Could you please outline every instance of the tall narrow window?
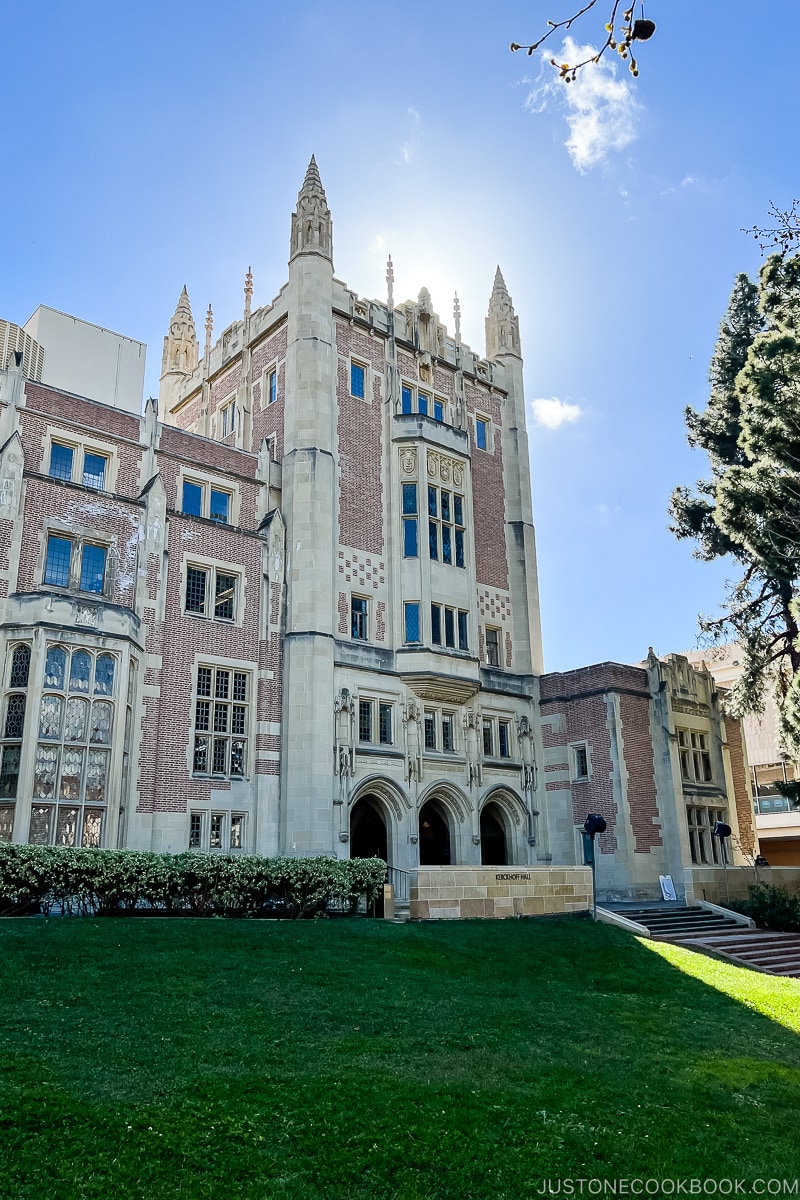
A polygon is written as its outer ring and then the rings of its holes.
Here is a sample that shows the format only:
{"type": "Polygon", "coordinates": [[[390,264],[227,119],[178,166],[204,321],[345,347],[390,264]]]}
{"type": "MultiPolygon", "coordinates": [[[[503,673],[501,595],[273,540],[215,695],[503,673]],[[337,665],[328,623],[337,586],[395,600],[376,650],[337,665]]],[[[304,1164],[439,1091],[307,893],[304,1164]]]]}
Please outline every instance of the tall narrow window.
{"type": "Polygon", "coordinates": [[[437,746],[436,737],[436,716],[435,712],[426,710],[424,714],[424,738],[425,748],[431,750],[435,750],[437,746]]]}
{"type": "Polygon", "coordinates": [[[425,393],[420,391],[418,394],[418,411],[420,414],[427,415],[429,406],[429,396],[425,393]]]}
{"type": "Polygon", "coordinates": [[[491,720],[485,719],[483,723],[482,731],[483,735],[483,754],[490,757],[494,755],[494,749],[493,726],[491,720]]]}
{"type": "Polygon", "coordinates": [[[210,502],[209,515],[210,519],[222,524],[227,524],[229,520],[230,495],[226,492],[220,491],[212,488],[210,491],[210,502]]]}
{"type": "Polygon", "coordinates": [[[404,557],[418,557],[418,551],[417,485],[415,483],[403,483],[402,488],[403,532],[403,549],[404,557]]]}
{"type": "Polygon", "coordinates": [[[434,402],[434,419],[441,423],[444,418],[444,408],[443,403],[437,399],[434,402]]]}
{"type": "Polygon", "coordinates": [[[464,568],[464,508],[463,497],[444,489],[429,485],[427,509],[429,521],[429,552],[431,560],[439,560],[445,564],[464,568]]]}
{"type": "Polygon", "coordinates": [[[202,515],[202,486],[188,481],[183,481],[182,510],[184,514],[199,517],[202,515]]]}
{"type": "Polygon", "coordinates": [[[80,582],[79,586],[81,591],[98,594],[102,594],[104,590],[107,551],[105,547],[89,544],[84,544],[82,552],[80,582]]]}
{"type": "Polygon", "coordinates": [[[353,397],[365,399],[365,367],[356,363],[351,363],[350,388],[351,394],[353,397]]]}
{"type": "Polygon", "coordinates": [[[477,448],[486,451],[488,447],[488,422],[484,419],[480,418],[476,418],[475,426],[476,442],[477,448]]]}
{"type": "Polygon", "coordinates": [[[501,720],[498,725],[498,733],[499,755],[504,758],[510,757],[511,752],[510,747],[510,725],[508,721],[501,720]]]}
{"type": "Polygon", "coordinates": [[[489,666],[500,667],[500,633],[499,629],[487,626],[485,632],[486,661],[489,666]]]}
{"type": "Polygon", "coordinates": [[[105,488],[107,457],[86,451],[84,455],[82,481],[83,485],[101,490],[105,488]]]}
{"type": "Polygon", "coordinates": [[[453,715],[449,713],[443,713],[441,718],[442,738],[442,749],[446,752],[453,752],[455,748],[454,741],[454,726],[453,715]]]}
{"type": "Polygon", "coordinates": [[[403,385],[401,389],[401,410],[403,414],[411,414],[413,410],[413,402],[412,391],[410,387],[403,385]]]}
{"type": "Polygon", "coordinates": [[[463,610],[459,610],[458,615],[458,639],[459,649],[464,651],[468,650],[468,612],[463,610]]]}
{"type": "Polygon", "coordinates": [[[48,538],[47,555],[44,578],[44,582],[50,585],[64,587],[69,585],[72,544],[71,540],[51,534],[48,538]]]}
{"type": "Polygon", "coordinates": [[[392,704],[381,702],[379,705],[379,740],[381,744],[391,745],[393,741],[392,732],[392,704]]]}
{"type": "Polygon", "coordinates": [[[420,643],[420,637],[419,602],[405,602],[404,607],[404,639],[406,643],[420,643]]]}
{"type": "Polygon", "coordinates": [[[448,607],[444,609],[445,625],[445,645],[449,648],[455,648],[455,643],[454,610],[448,607]]]}
{"type": "Polygon", "coordinates": [[[71,481],[73,469],[74,449],[54,442],[51,447],[49,471],[50,477],[66,481],[71,481]]]}
{"type": "Polygon", "coordinates": [[[277,396],[277,371],[274,370],[270,372],[268,379],[268,403],[271,404],[275,403],[277,396]]]}
{"type": "Polygon", "coordinates": [[[373,738],[373,705],[372,701],[366,700],[359,700],[359,740],[363,742],[372,742],[373,738]]]}
{"type": "Polygon", "coordinates": [[[433,603],[431,606],[431,641],[433,645],[441,645],[442,640],[441,621],[441,605],[433,603]]]}
{"type": "Polygon", "coordinates": [[[360,640],[368,640],[368,599],[352,595],[351,600],[351,635],[353,639],[360,640]]]}

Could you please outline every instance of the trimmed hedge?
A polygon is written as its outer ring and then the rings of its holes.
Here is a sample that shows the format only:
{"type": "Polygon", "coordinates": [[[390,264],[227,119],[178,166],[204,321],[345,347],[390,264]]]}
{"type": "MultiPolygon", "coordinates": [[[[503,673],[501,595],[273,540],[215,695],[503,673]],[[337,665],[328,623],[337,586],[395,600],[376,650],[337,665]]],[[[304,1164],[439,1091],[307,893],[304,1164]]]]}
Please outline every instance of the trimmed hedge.
{"type": "Polygon", "coordinates": [[[168,915],[299,918],[322,914],[332,905],[345,912],[354,913],[362,896],[370,903],[381,893],[387,866],[380,858],[341,860],[332,857],[304,858],[212,855],[189,852],[175,855],[136,851],[0,845],[0,917],[57,911],[77,915],[109,915],[151,910],[168,915]]]}

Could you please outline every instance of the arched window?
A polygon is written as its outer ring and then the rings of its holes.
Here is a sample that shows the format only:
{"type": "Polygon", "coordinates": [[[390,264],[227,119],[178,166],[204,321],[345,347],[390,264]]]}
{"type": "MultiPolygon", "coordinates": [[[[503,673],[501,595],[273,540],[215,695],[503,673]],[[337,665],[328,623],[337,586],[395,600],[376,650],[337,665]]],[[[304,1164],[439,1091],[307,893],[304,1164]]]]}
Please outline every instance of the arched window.
{"type": "Polygon", "coordinates": [[[12,649],[8,671],[8,686],[10,690],[4,694],[0,693],[0,842],[10,842],[13,834],[15,802],[17,797],[20,779],[22,745],[27,707],[27,692],[30,671],[31,649],[28,643],[19,643],[12,649]]]}
{"type": "Polygon", "coordinates": [[[32,844],[76,846],[101,846],[107,803],[112,735],[115,717],[114,688],[116,669],[116,657],[106,652],[96,654],[83,648],[70,650],[62,646],[52,645],[47,650],[44,684],[39,709],[38,739],[34,764],[33,801],[29,839],[32,844]]]}

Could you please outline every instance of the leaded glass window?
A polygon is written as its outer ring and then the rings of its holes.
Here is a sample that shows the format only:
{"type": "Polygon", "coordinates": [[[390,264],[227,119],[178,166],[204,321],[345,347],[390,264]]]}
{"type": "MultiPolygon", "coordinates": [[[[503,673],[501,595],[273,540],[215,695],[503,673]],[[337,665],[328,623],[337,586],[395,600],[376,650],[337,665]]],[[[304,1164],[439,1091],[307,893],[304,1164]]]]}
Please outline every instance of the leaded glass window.
{"type": "Polygon", "coordinates": [[[9,683],[12,688],[26,688],[28,684],[31,652],[28,644],[22,644],[15,647],[12,657],[12,663],[9,683]]]}
{"type": "Polygon", "coordinates": [[[14,693],[7,696],[5,722],[3,735],[5,739],[16,740],[21,739],[23,734],[26,700],[25,693],[14,693]]]}
{"type": "Polygon", "coordinates": [[[110,764],[110,750],[115,714],[113,699],[116,665],[116,658],[107,652],[97,654],[81,648],[71,649],[51,644],[47,649],[43,693],[39,703],[38,738],[34,760],[33,800],[59,800],[59,809],[38,806],[32,811],[29,840],[36,844],[101,846],[110,764]]]}
{"type": "Polygon", "coordinates": [[[198,774],[211,774],[240,777],[245,775],[247,767],[249,673],[229,669],[200,666],[198,670],[194,714],[193,773],[198,774]]]}
{"type": "MultiPolygon", "coordinates": [[[[14,820],[14,805],[0,805],[0,843],[8,843],[12,841],[14,820]]],[[[0,783],[0,795],[2,794],[1,785],[0,783]]]]}

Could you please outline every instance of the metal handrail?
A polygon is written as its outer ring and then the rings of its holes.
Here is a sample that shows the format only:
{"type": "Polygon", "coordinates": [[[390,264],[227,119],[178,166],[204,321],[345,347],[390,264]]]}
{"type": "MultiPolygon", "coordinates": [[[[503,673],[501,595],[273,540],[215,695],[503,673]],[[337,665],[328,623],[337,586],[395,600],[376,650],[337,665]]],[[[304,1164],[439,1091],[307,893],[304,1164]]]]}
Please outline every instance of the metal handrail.
{"type": "Polygon", "coordinates": [[[392,885],[394,893],[395,900],[409,900],[409,892],[410,872],[401,869],[387,864],[386,873],[386,882],[392,885]]]}

